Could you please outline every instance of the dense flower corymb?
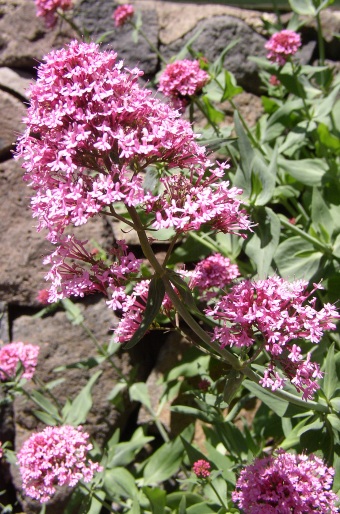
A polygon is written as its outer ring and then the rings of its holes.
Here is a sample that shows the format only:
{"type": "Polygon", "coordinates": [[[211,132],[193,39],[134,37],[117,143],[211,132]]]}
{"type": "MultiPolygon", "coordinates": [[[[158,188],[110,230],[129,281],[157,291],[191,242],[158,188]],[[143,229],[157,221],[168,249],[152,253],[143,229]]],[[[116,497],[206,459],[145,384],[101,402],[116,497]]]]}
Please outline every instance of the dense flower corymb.
{"type": "Polygon", "coordinates": [[[245,280],[233,286],[228,294],[223,296],[216,304],[213,309],[207,309],[206,313],[222,324],[214,330],[214,339],[219,341],[222,347],[228,346],[249,347],[256,343],[264,348],[270,356],[271,361],[261,382],[264,387],[269,387],[273,390],[284,387],[284,380],[275,370],[276,364],[280,367],[284,374],[294,385],[298,391],[303,391],[304,399],[311,398],[318,387],[316,380],[322,376],[318,365],[310,361],[310,353],[304,361],[301,350],[294,340],[304,339],[315,343],[319,342],[325,330],[335,330],[334,320],[340,318],[334,306],[326,303],[318,312],[315,308],[316,297],[309,299],[310,295],[306,288],[308,283],[302,280],[289,282],[279,277],[274,276],[265,280],[255,281],[245,280]]]}
{"type": "Polygon", "coordinates": [[[313,455],[294,455],[278,449],[277,456],[257,459],[253,463],[242,470],[236,485],[236,489],[232,496],[233,501],[238,504],[241,509],[248,514],[311,514],[317,512],[321,514],[335,514],[339,511],[334,504],[340,499],[331,490],[334,473],[333,468],[328,468],[321,459],[313,455]]]}
{"type": "Polygon", "coordinates": [[[299,34],[291,30],[286,29],[272,35],[268,42],[265,44],[265,48],[269,51],[267,55],[267,58],[276,63],[283,66],[289,57],[295,55],[298,50],[302,45],[301,38],[299,34]]]}
{"type": "Polygon", "coordinates": [[[48,28],[52,28],[55,24],[57,19],[56,12],[59,9],[65,11],[72,7],[72,0],[35,0],[37,12],[36,10],[37,16],[45,18],[45,23],[48,28]]]}
{"type": "Polygon", "coordinates": [[[178,112],[153,97],[152,92],[139,86],[138,78],[142,73],[139,69],[127,70],[121,62],[117,63],[115,52],[101,52],[98,45],[73,41],[64,49],[51,52],[45,59],[45,63],[39,66],[37,83],[31,86],[31,102],[26,120],[27,130],[18,142],[18,157],[24,158],[25,178],[35,190],[36,194],[32,199],[33,215],[39,219],[39,229],[46,227],[49,231],[49,239],[56,243],[67,225],[80,225],[86,223],[88,219],[107,210],[116,202],[122,202],[130,206],[141,205],[147,196],[143,188],[143,172],[147,166],[160,164],[163,168],[176,167],[181,169],[194,166],[204,171],[207,161],[204,148],[197,144],[195,136],[189,123],[181,119],[178,112]]]}
{"type": "Polygon", "coordinates": [[[210,476],[210,472],[211,466],[209,462],[203,459],[200,459],[194,463],[192,469],[198,478],[206,478],[210,476]]]}
{"type": "Polygon", "coordinates": [[[12,342],[12,343],[4,345],[0,348],[0,381],[6,381],[15,378],[19,363],[23,369],[22,377],[29,380],[33,377],[37,363],[38,356],[40,348],[36,345],[26,344],[22,342],[12,342]]]}
{"type": "Polygon", "coordinates": [[[23,483],[23,488],[26,494],[42,503],[48,501],[56,491],[56,486],[67,485],[73,488],[81,479],[88,483],[92,480],[94,473],[102,469],[100,465],[87,459],[87,452],[91,450],[93,446],[88,442],[89,436],[81,427],[75,428],[71,426],[62,426],[58,427],[47,427],[42,432],[34,433],[23,445],[17,456],[23,483]]]}
{"type": "Polygon", "coordinates": [[[115,10],[112,16],[113,19],[116,27],[122,26],[129,20],[133,17],[134,13],[134,8],[132,5],[126,4],[124,5],[118,6],[115,10]]]}
{"type": "Polygon", "coordinates": [[[208,73],[201,69],[198,60],[193,61],[184,59],[167,65],[160,77],[159,82],[159,91],[171,98],[174,107],[181,109],[185,108],[190,97],[199,94],[210,78],[208,73]]]}

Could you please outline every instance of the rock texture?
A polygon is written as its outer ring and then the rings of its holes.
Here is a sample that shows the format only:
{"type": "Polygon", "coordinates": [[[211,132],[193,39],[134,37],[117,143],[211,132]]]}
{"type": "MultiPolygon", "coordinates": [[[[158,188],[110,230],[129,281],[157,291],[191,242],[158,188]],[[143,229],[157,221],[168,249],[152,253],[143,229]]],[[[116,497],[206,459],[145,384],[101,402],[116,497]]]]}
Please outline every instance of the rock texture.
{"type": "MultiPolygon", "coordinates": [[[[42,257],[52,250],[52,245],[45,240],[43,233],[37,233],[29,205],[30,191],[22,179],[23,171],[20,164],[11,157],[17,135],[25,128],[22,123],[28,99],[27,85],[36,77],[36,66],[52,48],[59,48],[76,35],[66,22],[58,23],[52,31],[45,28],[44,21],[36,17],[34,0],[0,0],[0,167],[0,224],[1,242],[0,275],[0,337],[2,341],[21,340],[39,345],[41,349],[36,377],[43,381],[65,378],[53,391],[62,404],[67,397],[74,398],[87,381],[90,372],[83,369],[68,369],[60,373],[54,371],[56,367],[79,360],[85,360],[95,354],[95,347],[83,326],[70,324],[64,311],[60,310],[44,318],[33,318],[34,314],[41,308],[37,300],[37,292],[45,287],[42,257]]],[[[192,47],[211,61],[231,42],[238,38],[238,43],[225,55],[225,65],[234,75],[246,91],[234,99],[247,122],[253,125],[262,111],[258,74],[255,65],[247,59],[251,55],[266,55],[263,48],[266,36],[262,19],[274,23],[275,15],[215,4],[211,5],[158,0],[134,0],[135,9],[141,12],[143,29],[151,42],[152,49],[139,33],[138,41],[131,39],[131,27],[114,28],[112,13],[117,4],[107,0],[76,0],[75,5],[76,20],[81,27],[86,25],[93,40],[107,32],[103,45],[115,50],[128,67],[138,66],[144,70],[146,80],[150,79],[161,69],[162,64],[156,50],[161,51],[167,59],[172,58],[196,34],[192,47]]],[[[107,398],[120,373],[126,376],[133,370],[137,381],[148,380],[154,406],[157,407],[160,392],[157,383],[158,378],[169,369],[169,365],[179,359],[187,347],[180,341],[166,338],[158,333],[146,337],[142,344],[127,352],[121,351],[114,356],[115,369],[106,363],[100,367],[102,373],[93,389],[93,406],[85,426],[101,446],[117,426],[121,427],[127,438],[134,430],[137,423],[147,423],[150,419],[144,410],[138,415],[139,405],[127,402],[123,413],[108,403],[107,398]],[[158,357],[165,339],[164,348],[158,357]]],[[[31,432],[44,426],[32,415],[32,404],[22,397],[18,397],[13,405],[0,401],[0,441],[10,441],[17,450],[31,432]]],[[[104,299],[93,296],[79,303],[87,324],[101,344],[110,340],[114,317],[106,307],[104,299]]],[[[136,250],[138,242],[132,233],[122,234],[120,224],[112,224],[97,218],[78,230],[77,236],[109,249],[117,238],[127,237],[136,250]]],[[[0,463],[0,491],[6,489],[8,502],[18,500],[26,514],[36,514],[41,508],[21,496],[20,481],[16,468],[0,463]]],[[[326,58],[335,61],[339,58],[340,43],[336,35],[340,30],[340,12],[322,12],[322,22],[326,39],[326,58]]],[[[316,28],[310,20],[306,20],[302,32],[304,45],[301,55],[302,62],[309,62],[317,57],[316,46],[316,28]]],[[[47,514],[61,514],[67,495],[64,490],[47,509],[47,514]]],[[[174,433],[178,432],[180,420],[164,411],[163,423],[174,433]]],[[[221,108],[226,114],[225,123],[231,124],[233,114],[227,101],[221,108]]],[[[197,117],[196,124],[201,127],[204,122],[197,117]]]]}

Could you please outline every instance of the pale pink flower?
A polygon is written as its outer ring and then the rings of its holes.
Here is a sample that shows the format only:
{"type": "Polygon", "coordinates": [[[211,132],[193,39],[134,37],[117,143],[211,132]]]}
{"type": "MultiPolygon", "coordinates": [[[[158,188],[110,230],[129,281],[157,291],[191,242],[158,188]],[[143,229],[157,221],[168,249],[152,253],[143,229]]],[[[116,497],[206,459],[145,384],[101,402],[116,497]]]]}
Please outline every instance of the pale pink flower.
{"type": "Polygon", "coordinates": [[[313,514],[317,511],[321,514],[336,514],[338,510],[336,504],[339,499],[331,490],[334,474],[334,469],[326,466],[321,459],[313,455],[308,456],[303,454],[297,455],[291,454],[279,449],[274,456],[255,459],[254,463],[244,468],[241,472],[236,485],[236,490],[232,494],[232,499],[242,510],[248,514],[313,514]]]}
{"type": "Polygon", "coordinates": [[[33,433],[23,445],[17,456],[23,483],[24,492],[29,496],[43,503],[51,499],[56,491],[56,486],[67,485],[73,488],[81,479],[85,482],[90,482],[95,474],[103,469],[99,464],[87,459],[87,454],[94,446],[88,442],[89,434],[82,431],[82,427],[61,426],[59,427],[47,427],[41,432],[33,433]]]}
{"type": "Polygon", "coordinates": [[[37,363],[39,351],[40,349],[38,345],[26,344],[22,342],[11,342],[13,343],[6,344],[0,347],[0,381],[7,381],[15,378],[19,365],[23,368],[22,377],[29,380],[33,377],[37,363]]]}
{"type": "Polygon", "coordinates": [[[114,21],[116,27],[122,26],[134,16],[134,8],[133,6],[129,4],[125,4],[125,5],[118,6],[113,13],[112,17],[114,21]]]}
{"type": "Polygon", "coordinates": [[[66,11],[72,7],[72,0],[35,0],[36,7],[37,11],[36,13],[38,17],[42,17],[45,19],[45,23],[48,28],[52,28],[55,24],[57,20],[56,12],[59,8],[62,11],[66,11]]]}
{"type": "Polygon", "coordinates": [[[210,78],[208,73],[200,68],[199,61],[195,60],[195,61],[185,59],[168,64],[160,76],[158,90],[171,99],[174,106],[182,111],[188,103],[190,98],[200,93],[209,80],[210,78]]]}
{"type": "Polygon", "coordinates": [[[150,281],[144,280],[136,284],[131,294],[126,296],[125,301],[122,306],[123,315],[120,321],[114,329],[115,337],[117,342],[122,343],[129,341],[140,326],[141,322],[142,322],[148,296],[150,281]]]}
{"type": "Polygon", "coordinates": [[[123,62],[116,62],[116,52],[101,52],[98,45],[73,41],[65,49],[53,51],[45,57],[45,63],[38,67],[38,79],[30,91],[31,102],[26,119],[27,130],[19,139],[16,156],[24,158],[25,178],[36,192],[32,200],[33,215],[39,219],[38,229],[49,228],[49,240],[56,243],[67,225],[81,225],[99,213],[105,213],[116,202],[123,202],[130,207],[142,204],[150,195],[143,188],[144,176],[141,172],[151,165],[166,168],[177,168],[198,167],[203,174],[208,161],[204,147],[198,145],[190,124],[181,118],[178,112],[155,98],[150,90],[138,86],[138,78],[143,74],[139,69],[129,70],[123,67],[123,62]]]}
{"type": "Polygon", "coordinates": [[[275,366],[279,365],[284,374],[303,395],[304,399],[311,398],[315,390],[320,387],[315,380],[322,377],[318,364],[310,362],[310,354],[304,359],[301,354],[301,349],[295,344],[291,345],[290,342],[297,339],[307,340],[313,343],[319,343],[324,331],[335,329],[334,321],[339,318],[336,308],[330,304],[326,304],[318,312],[315,308],[316,297],[309,299],[311,294],[306,289],[308,283],[302,280],[293,282],[289,282],[276,276],[264,280],[255,281],[245,280],[232,287],[229,293],[218,300],[214,308],[206,309],[206,313],[220,322],[220,326],[214,329],[214,339],[220,342],[222,347],[228,346],[249,347],[257,343],[267,351],[271,358],[271,362],[260,383],[265,387],[269,387],[273,390],[283,387],[285,380],[275,371],[275,366]]]}
{"type": "Polygon", "coordinates": [[[265,47],[268,51],[267,58],[276,63],[283,66],[289,57],[295,55],[298,50],[302,44],[300,35],[294,31],[285,29],[272,35],[268,42],[265,45],[265,47]]]}
{"type": "Polygon", "coordinates": [[[198,478],[208,478],[210,475],[211,466],[209,462],[203,459],[200,459],[194,463],[192,469],[195,474],[198,478]]]}

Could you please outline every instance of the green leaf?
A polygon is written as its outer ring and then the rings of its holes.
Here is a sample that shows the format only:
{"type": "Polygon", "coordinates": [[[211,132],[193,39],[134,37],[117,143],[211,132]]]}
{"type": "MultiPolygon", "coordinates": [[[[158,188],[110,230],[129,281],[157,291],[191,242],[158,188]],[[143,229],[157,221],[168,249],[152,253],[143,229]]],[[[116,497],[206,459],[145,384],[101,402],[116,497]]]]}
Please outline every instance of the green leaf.
{"type": "Polygon", "coordinates": [[[312,210],[311,208],[312,222],[316,230],[320,229],[320,225],[327,228],[328,238],[328,243],[333,233],[334,227],[332,216],[330,215],[329,208],[325,201],[323,196],[319,190],[314,186],[312,197],[312,210]]]}
{"type": "Polygon", "coordinates": [[[129,471],[123,467],[117,467],[113,469],[106,470],[104,476],[104,488],[107,493],[112,501],[118,497],[122,497],[127,499],[137,497],[138,493],[138,490],[135,483],[135,479],[129,471]]]}
{"type": "Polygon", "coordinates": [[[149,436],[145,436],[141,427],[136,430],[136,431],[130,441],[118,443],[114,443],[108,444],[109,449],[108,451],[107,464],[107,468],[112,468],[120,466],[126,466],[130,464],[134,459],[137,454],[142,450],[144,446],[154,440],[154,437],[149,436]]]}
{"type": "Polygon", "coordinates": [[[146,407],[149,411],[150,412],[152,412],[152,409],[151,402],[148,390],[147,384],[143,382],[139,382],[132,384],[132,385],[129,390],[129,392],[130,400],[139,402],[146,407]]]}
{"type": "Polygon", "coordinates": [[[92,398],[91,391],[93,386],[99,377],[102,373],[102,371],[98,371],[93,375],[91,377],[87,383],[80,392],[70,404],[68,405],[65,413],[63,408],[64,424],[76,426],[85,423],[89,412],[92,406],[92,398]]]}
{"type": "Polygon", "coordinates": [[[166,498],[166,492],[159,488],[143,487],[143,491],[146,496],[150,502],[152,514],[165,514],[166,498]]]}
{"type": "Polygon", "coordinates": [[[330,423],[335,431],[340,432],[340,420],[338,415],[334,414],[329,414],[328,416],[327,414],[327,419],[330,423]]]}
{"type": "Polygon", "coordinates": [[[189,514],[207,514],[214,513],[216,514],[216,509],[217,505],[211,503],[203,502],[202,503],[198,503],[188,508],[187,507],[186,513],[189,514]]]}
{"type": "Polygon", "coordinates": [[[324,121],[325,119],[332,111],[339,94],[340,85],[335,87],[331,93],[322,100],[321,100],[315,104],[315,109],[313,115],[313,120],[324,121]]]}
{"type": "Polygon", "coordinates": [[[313,4],[312,0],[289,0],[289,3],[293,11],[301,15],[306,15],[315,16],[316,14],[316,10],[313,4]]]}
{"type": "Polygon", "coordinates": [[[193,434],[191,426],[190,428],[182,432],[182,434],[172,441],[165,443],[157,450],[152,455],[148,460],[143,472],[143,478],[141,481],[143,486],[147,485],[152,486],[168,479],[177,472],[182,462],[184,455],[184,446],[181,437],[187,438],[190,430],[193,434]]]}
{"type": "Polygon", "coordinates": [[[220,101],[223,102],[232,98],[243,92],[243,88],[239,86],[237,86],[235,77],[232,73],[227,71],[228,70],[224,70],[224,89],[222,97],[220,101]]]}
{"type": "Polygon", "coordinates": [[[336,371],[336,367],[334,351],[334,342],[328,350],[325,362],[325,365],[323,381],[323,391],[327,399],[330,400],[332,397],[338,385],[338,379],[336,371]]]}
{"type": "Polygon", "coordinates": [[[58,423],[54,417],[44,411],[34,410],[33,411],[34,416],[47,425],[52,426],[56,426],[58,423]]]}
{"type": "Polygon", "coordinates": [[[255,263],[258,276],[263,279],[267,277],[271,266],[274,255],[277,250],[279,242],[281,226],[278,216],[268,207],[257,207],[253,212],[252,219],[257,224],[254,228],[254,232],[249,236],[245,244],[244,249],[249,258],[255,263]]]}
{"type": "Polygon", "coordinates": [[[304,412],[308,409],[307,405],[305,409],[292,404],[286,400],[279,398],[273,394],[270,390],[265,388],[258,384],[249,380],[244,380],[243,385],[251,392],[262,401],[274,412],[280,417],[286,416],[290,417],[298,412],[304,412]]]}
{"type": "Polygon", "coordinates": [[[299,444],[300,440],[300,430],[305,426],[308,421],[308,417],[300,421],[293,429],[291,429],[288,435],[282,442],[280,445],[281,449],[287,450],[294,447],[299,444]]]}
{"type": "MultiPolygon", "coordinates": [[[[235,486],[236,478],[235,474],[232,470],[234,463],[228,456],[224,455],[220,452],[212,445],[207,441],[205,441],[205,444],[208,454],[209,461],[213,464],[216,469],[221,471],[221,475],[227,482],[233,486],[235,486]]],[[[203,455],[203,459],[205,458],[203,455]]]]}
{"type": "Polygon", "coordinates": [[[47,399],[44,395],[39,392],[33,389],[30,393],[31,399],[48,414],[57,422],[61,422],[61,419],[56,406],[52,404],[50,400],[47,399]]]}
{"type": "MultiPolygon", "coordinates": [[[[178,509],[180,505],[184,503],[186,507],[202,502],[202,497],[199,495],[191,492],[183,491],[176,491],[178,492],[171,493],[167,495],[167,499],[166,506],[172,510],[178,509]],[[183,498],[185,499],[183,503],[183,498]]],[[[180,514],[180,511],[177,513],[180,514]]]]}
{"type": "Polygon", "coordinates": [[[232,368],[226,374],[226,381],[224,386],[223,397],[224,401],[229,405],[239,390],[242,384],[244,377],[242,373],[232,368]]]}
{"type": "Polygon", "coordinates": [[[164,284],[161,278],[157,276],[155,276],[151,279],[150,283],[147,301],[142,322],[128,343],[124,345],[124,349],[130,349],[138,343],[148,330],[150,326],[159,312],[163,300],[165,295],[165,289],[164,284]]]}
{"type": "Polygon", "coordinates": [[[187,496],[183,495],[179,504],[178,509],[178,514],[186,514],[186,497],[187,496]]]}
{"type": "Polygon", "coordinates": [[[330,133],[328,128],[325,124],[321,123],[320,123],[317,128],[317,132],[321,143],[323,145],[327,148],[332,151],[337,155],[339,154],[340,150],[340,139],[336,136],[335,135],[330,133]]]}
{"type": "Polygon", "coordinates": [[[177,413],[183,414],[196,417],[196,418],[206,422],[209,423],[214,423],[216,419],[216,414],[211,414],[202,412],[201,410],[193,407],[188,406],[174,405],[175,406],[171,406],[171,411],[177,413]]]}
{"type": "Polygon", "coordinates": [[[328,169],[327,164],[323,159],[319,159],[317,158],[313,159],[287,160],[282,157],[278,157],[278,163],[279,167],[283,169],[287,173],[303,184],[310,186],[320,186],[322,182],[322,179],[328,169]]]}
{"type": "Polygon", "coordinates": [[[315,250],[312,244],[298,236],[294,236],[280,243],[274,256],[274,260],[281,276],[289,280],[293,278],[300,279],[310,280],[315,274],[318,271],[321,259],[323,255],[322,253],[315,250]]]}

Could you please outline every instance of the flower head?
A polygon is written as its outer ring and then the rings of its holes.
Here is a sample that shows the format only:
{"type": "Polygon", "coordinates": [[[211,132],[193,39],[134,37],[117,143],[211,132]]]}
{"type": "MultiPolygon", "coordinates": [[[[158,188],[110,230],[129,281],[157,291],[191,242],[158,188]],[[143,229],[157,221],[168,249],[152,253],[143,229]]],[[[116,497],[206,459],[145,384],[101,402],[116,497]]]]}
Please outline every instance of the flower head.
{"type": "Polygon", "coordinates": [[[93,448],[92,444],[88,443],[89,436],[81,427],[62,426],[58,427],[47,427],[42,432],[34,433],[23,445],[17,456],[23,483],[23,488],[26,494],[42,503],[48,501],[56,491],[56,486],[67,485],[73,488],[81,479],[88,483],[92,480],[94,473],[102,469],[99,464],[87,459],[87,452],[93,448]]]}
{"type": "Polygon", "coordinates": [[[294,455],[278,449],[277,455],[260,459],[256,459],[253,463],[242,470],[236,485],[236,489],[232,496],[233,501],[238,504],[241,509],[248,514],[300,514],[311,514],[317,512],[324,514],[336,514],[338,510],[335,505],[339,498],[331,490],[334,473],[333,468],[328,468],[321,459],[313,455],[294,455]]]}
{"type": "Polygon", "coordinates": [[[302,45],[301,38],[299,34],[291,30],[286,29],[276,33],[272,35],[268,42],[265,45],[265,47],[268,51],[267,58],[276,63],[283,66],[289,57],[295,55],[298,50],[302,45]]]}
{"type": "Polygon", "coordinates": [[[315,308],[316,298],[309,299],[311,293],[307,292],[307,282],[302,280],[290,282],[274,275],[265,280],[253,281],[245,280],[233,286],[228,294],[223,296],[212,309],[206,309],[207,314],[212,316],[216,321],[220,321],[221,325],[214,330],[214,339],[219,341],[222,347],[227,346],[249,347],[256,343],[262,345],[271,357],[271,362],[261,382],[264,387],[269,387],[273,390],[283,387],[285,381],[275,370],[276,364],[280,367],[284,374],[294,385],[299,391],[303,391],[305,399],[310,398],[319,387],[315,379],[322,377],[318,364],[310,362],[310,353],[304,361],[299,345],[290,343],[301,338],[315,343],[319,342],[325,330],[331,330],[335,328],[334,320],[340,317],[333,305],[327,303],[318,312],[315,308]]]}
{"type": "Polygon", "coordinates": [[[52,28],[55,24],[57,20],[56,11],[59,9],[65,11],[72,7],[72,0],[35,0],[37,12],[37,16],[45,18],[45,23],[48,28],[52,28]]]}
{"type": "Polygon", "coordinates": [[[123,202],[129,206],[141,205],[148,196],[143,187],[144,176],[140,172],[151,166],[161,165],[163,169],[177,167],[181,169],[191,166],[203,168],[208,161],[204,147],[198,145],[190,124],[181,118],[178,112],[153,97],[152,92],[139,86],[138,77],[143,74],[139,69],[129,70],[123,67],[123,62],[116,62],[116,52],[101,52],[98,45],[73,41],[64,49],[53,51],[45,57],[45,63],[39,66],[37,83],[31,86],[31,102],[26,120],[27,130],[18,141],[17,156],[24,158],[25,178],[36,192],[32,200],[33,215],[39,219],[38,229],[48,227],[50,240],[55,243],[68,225],[81,225],[97,214],[104,213],[114,202],[123,202]]]}
{"type": "Polygon", "coordinates": [[[33,377],[37,363],[38,356],[40,348],[36,345],[26,344],[22,342],[13,342],[0,347],[0,381],[6,381],[15,378],[19,363],[23,369],[22,377],[29,380],[33,377]]]}
{"type": "Polygon", "coordinates": [[[215,288],[223,289],[234,279],[240,275],[238,267],[236,264],[231,264],[230,260],[218,253],[217,253],[210,256],[198,263],[193,271],[189,273],[190,278],[189,287],[196,287],[202,295],[203,293],[205,297],[210,297],[215,296],[215,292],[208,291],[215,288]]]}
{"type": "Polygon", "coordinates": [[[118,6],[115,10],[112,16],[113,19],[116,27],[122,26],[129,20],[133,17],[134,13],[134,8],[132,5],[126,4],[124,5],[118,6]]]}
{"type": "Polygon", "coordinates": [[[171,98],[174,107],[183,110],[188,102],[189,98],[200,93],[202,89],[210,79],[209,74],[200,68],[199,61],[193,61],[185,59],[168,64],[162,73],[159,80],[159,91],[171,98]]]}
{"type": "Polygon", "coordinates": [[[211,466],[209,462],[203,459],[200,459],[194,463],[192,469],[195,474],[198,478],[206,478],[210,476],[210,472],[211,466]]]}

